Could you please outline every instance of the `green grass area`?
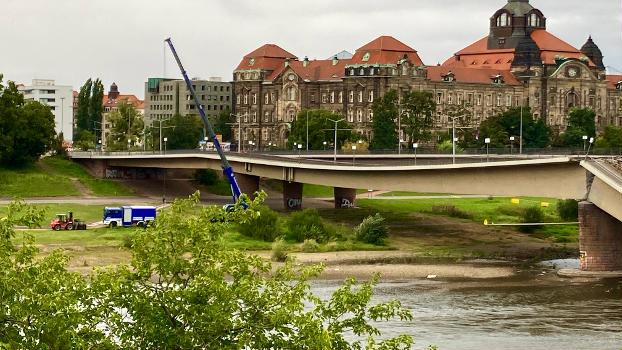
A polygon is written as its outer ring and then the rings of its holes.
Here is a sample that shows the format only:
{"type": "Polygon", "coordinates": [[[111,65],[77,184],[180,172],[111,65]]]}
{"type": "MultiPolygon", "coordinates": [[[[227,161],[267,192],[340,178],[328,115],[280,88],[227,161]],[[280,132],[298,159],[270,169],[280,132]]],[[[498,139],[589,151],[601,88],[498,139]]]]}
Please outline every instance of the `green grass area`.
{"type": "Polygon", "coordinates": [[[44,171],[36,165],[31,165],[20,169],[8,169],[0,168],[0,197],[8,197],[13,198],[18,197],[22,198],[31,197],[58,196],[75,196],[81,194],[69,178],[60,175],[50,174],[44,171]]]}
{"type": "Polygon", "coordinates": [[[133,190],[115,181],[106,179],[99,179],[94,177],[78,164],[68,159],[61,157],[47,157],[42,159],[43,162],[52,169],[61,175],[71,178],[77,178],[81,183],[92,191],[94,195],[107,196],[122,196],[135,194],[133,190]]]}
{"type": "MultiPolygon", "coordinates": [[[[540,207],[541,202],[549,202],[549,207],[541,207],[545,222],[563,222],[556,210],[557,199],[532,197],[518,197],[520,203],[514,204],[509,197],[490,197],[488,198],[461,198],[384,200],[380,199],[357,199],[357,205],[364,208],[382,212],[386,215],[405,214],[416,212],[435,215],[450,216],[444,213],[439,212],[438,207],[454,207],[467,216],[457,220],[471,221],[481,223],[486,219],[490,223],[521,223],[521,211],[527,207],[536,206],[540,207]]],[[[578,238],[578,225],[550,225],[538,229],[533,233],[547,237],[553,237],[558,242],[576,242],[578,238]]]]}
{"type": "MultiPolygon", "coordinates": [[[[134,229],[119,227],[117,228],[101,228],[82,230],[73,230],[69,231],[65,230],[58,231],[48,230],[30,230],[30,233],[34,235],[36,244],[47,245],[80,246],[86,248],[119,246],[123,245],[124,236],[131,235],[134,229]]],[[[17,243],[21,242],[21,236],[18,231],[16,235],[15,242],[17,243]]]]}
{"type": "MultiPolygon", "coordinates": [[[[90,223],[102,220],[103,208],[107,206],[119,206],[122,204],[113,204],[89,205],[70,203],[65,203],[61,204],[34,204],[35,207],[45,211],[45,219],[41,226],[44,228],[48,228],[49,222],[55,218],[56,214],[60,214],[62,213],[66,214],[70,211],[73,212],[74,218],[82,220],[88,223],[90,223]]],[[[7,206],[0,206],[0,217],[6,216],[7,206]]]]}
{"type": "Polygon", "coordinates": [[[378,195],[378,196],[382,197],[395,196],[444,196],[449,195],[451,194],[441,193],[436,193],[416,192],[396,191],[391,191],[393,192],[389,192],[378,195]]]}
{"type": "Polygon", "coordinates": [[[225,179],[218,178],[217,182],[215,184],[211,185],[204,185],[203,187],[210,193],[218,195],[227,196],[231,196],[232,193],[230,185],[225,179]]]}

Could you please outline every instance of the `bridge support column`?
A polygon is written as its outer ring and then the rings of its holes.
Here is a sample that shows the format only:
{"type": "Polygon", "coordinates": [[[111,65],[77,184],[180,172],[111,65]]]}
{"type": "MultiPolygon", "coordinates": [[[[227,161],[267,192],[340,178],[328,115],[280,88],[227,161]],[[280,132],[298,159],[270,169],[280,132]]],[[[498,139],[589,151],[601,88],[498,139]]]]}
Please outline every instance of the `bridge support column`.
{"type": "Polygon", "coordinates": [[[303,183],[283,181],[283,194],[284,208],[290,210],[302,210],[303,187],[303,183]]]}
{"type": "Polygon", "coordinates": [[[356,193],[356,189],[348,188],[334,187],[334,200],[335,208],[347,209],[348,208],[353,208],[355,203],[356,193]]]}
{"type": "Polygon", "coordinates": [[[243,193],[247,194],[250,198],[254,198],[254,193],[259,190],[259,183],[260,177],[258,176],[244,174],[236,173],[235,177],[242,192],[243,193]]]}
{"type": "Polygon", "coordinates": [[[590,271],[622,271],[622,223],[590,202],[584,201],[579,203],[579,234],[580,252],[581,270],[590,271]]]}

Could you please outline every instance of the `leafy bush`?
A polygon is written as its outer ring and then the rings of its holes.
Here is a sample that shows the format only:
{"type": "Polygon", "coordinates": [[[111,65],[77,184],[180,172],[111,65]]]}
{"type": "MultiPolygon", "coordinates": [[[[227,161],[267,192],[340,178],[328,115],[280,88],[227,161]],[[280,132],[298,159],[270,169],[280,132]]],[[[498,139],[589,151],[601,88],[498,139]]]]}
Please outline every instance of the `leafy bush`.
{"type": "Polygon", "coordinates": [[[573,199],[566,199],[564,200],[559,200],[557,203],[557,211],[559,215],[563,220],[570,221],[576,221],[578,218],[578,202],[573,199]]]}
{"type": "Polygon", "coordinates": [[[317,252],[319,251],[319,244],[313,239],[305,239],[301,246],[301,250],[308,253],[317,252]]]}
{"type": "Polygon", "coordinates": [[[259,215],[242,223],[238,224],[238,229],[241,234],[252,238],[268,242],[272,242],[283,234],[279,222],[279,216],[275,211],[264,205],[261,205],[257,207],[259,215]]]}
{"type": "MultiPolygon", "coordinates": [[[[544,217],[544,213],[540,207],[536,206],[532,206],[524,209],[521,218],[521,222],[526,223],[535,223],[542,222],[544,217]]],[[[519,230],[523,232],[532,232],[542,227],[538,225],[532,226],[519,226],[519,230]]]]}
{"type": "MultiPolygon", "coordinates": [[[[446,140],[437,145],[439,153],[447,153],[445,154],[453,153],[453,145],[451,140],[446,140]]],[[[464,153],[464,149],[462,148],[456,143],[455,148],[456,155],[457,154],[464,153]]]]}
{"type": "Polygon", "coordinates": [[[355,228],[356,239],[363,242],[373,244],[382,244],[384,239],[388,236],[388,227],[384,223],[385,219],[378,213],[374,214],[376,215],[366,217],[356,229],[355,228]]]}
{"type": "Polygon", "coordinates": [[[314,239],[319,243],[326,243],[330,238],[329,232],[323,223],[316,208],[310,208],[304,210],[292,213],[287,225],[287,232],[285,238],[288,240],[292,240],[300,243],[307,239],[314,239]]]}
{"type": "Polygon", "coordinates": [[[285,250],[286,247],[284,242],[283,239],[279,238],[272,244],[271,259],[274,261],[282,262],[286,261],[287,257],[287,253],[285,250]]]}
{"type": "Polygon", "coordinates": [[[193,176],[194,180],[201,184],[206,186],[213,185],[217,183],[219,179],[218,173],[215,170],[211,169],[198,169],[194,172],[193,176]]]}
{"type": "Polygon", "coordinates": [[[455,217],[459,218],[468,219],[472,218],[472,214],[463,210],[459,209],[452,205],[433,205],[432,208],[432,212],[436,214],[440,214],[447,215],[451,217],[455,217]]]}

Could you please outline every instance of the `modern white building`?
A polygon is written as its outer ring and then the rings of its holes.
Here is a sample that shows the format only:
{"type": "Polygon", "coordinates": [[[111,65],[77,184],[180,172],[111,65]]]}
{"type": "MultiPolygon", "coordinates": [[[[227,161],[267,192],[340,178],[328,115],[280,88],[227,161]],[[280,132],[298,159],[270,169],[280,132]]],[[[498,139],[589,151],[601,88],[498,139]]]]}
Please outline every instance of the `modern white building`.
{"type": "Polygon", "coordinates": [[[18,88],[23,94],[25,99],[39,102],[50,106],[51,110],[55,117],[55,131],[58,133],[63,132],[64,137],[64,141],[73,141],[73,90],[72,86],[65,86],[55,85],[55,80],[39,79],[33,79],[31,86],[19,85],[18,88]]]}

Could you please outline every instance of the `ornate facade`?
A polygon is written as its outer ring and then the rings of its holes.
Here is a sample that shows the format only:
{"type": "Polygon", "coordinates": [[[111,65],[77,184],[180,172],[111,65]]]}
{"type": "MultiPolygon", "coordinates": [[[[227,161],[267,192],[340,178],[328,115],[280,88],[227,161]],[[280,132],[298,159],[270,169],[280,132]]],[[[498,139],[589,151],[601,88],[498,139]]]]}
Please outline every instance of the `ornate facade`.
{"type": "Polygon", "coordinates": [[[606,125],[622,125],[620,76],[606,75],[602,54],[590,37],[580,51],[546,31],[546,18],[526,0],[510,0],[503,8],[495,12],[491,18],[489,35],[459,51],[441,65],[427,66],[420,59],[416,50],[389,36],[382,36],[359,48],[351,58],[316,60],[301,59],[274,44],[267,44],[246,55],[233,72],[234,111],[235,115],[234,138],[241,134],[242,142],[253,141],[262,148],[270,144],[283,146],[287,140],[290,124],[301,109],[327,109],[341,114],[359,132],[371,137],[372,105],[374,99],[392,89],[403,91],[419,90],[432,92],[437,103],[436,126],[440,129],[447,127],[450,123],[447,113],[452,105],[467,103],[473,115],[472,122],[474,127],[490,116],[512,107],[530,106],[535,118],[542,118],[557,132],[564,132],[568,114],[572,107],[589,107],[595,110],[599,130],[606,125]]]}

